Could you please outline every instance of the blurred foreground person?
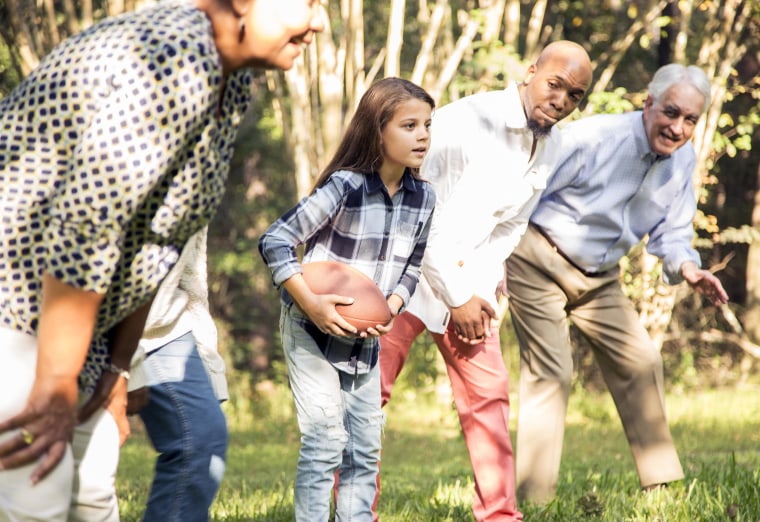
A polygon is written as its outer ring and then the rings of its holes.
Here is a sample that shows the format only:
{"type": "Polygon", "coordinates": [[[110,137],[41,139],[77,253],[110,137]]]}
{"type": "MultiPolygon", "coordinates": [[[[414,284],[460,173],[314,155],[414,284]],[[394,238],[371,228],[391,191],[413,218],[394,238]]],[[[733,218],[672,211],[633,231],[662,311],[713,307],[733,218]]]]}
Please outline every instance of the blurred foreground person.
{"type": "Polygon", "coordinates": [[[319,2],[306,0],[171,0],[145,10],[109,18],[59,44],[0,105],[0,391],[0,517],[4,520],[119,520],[112,478],[118,461],[119,431],[112,415],[103,406],[114,388],[110,408],[123,423],[129,362],[140,337],[153,294],[177,260],[185,242],[211,219],[222,197],[237,128],[250,99],[251,66],[289,68],[302,49],[322,27],[319,2]],[[75,459],[80,469],[75,481],[75,459]]]}

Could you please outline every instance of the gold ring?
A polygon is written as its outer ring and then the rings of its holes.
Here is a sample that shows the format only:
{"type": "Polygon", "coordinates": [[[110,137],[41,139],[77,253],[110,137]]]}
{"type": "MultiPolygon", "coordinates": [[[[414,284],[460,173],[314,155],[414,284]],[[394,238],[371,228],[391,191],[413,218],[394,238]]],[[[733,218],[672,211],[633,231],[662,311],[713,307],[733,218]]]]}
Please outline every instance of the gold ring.
{"type": "Polygon", "coordinates": [[[28,430],[26,428],[22,428],[21,433],[22,439],[24,443],[28,446],[32,444],[34,440],[35,436],[28,430]]]}

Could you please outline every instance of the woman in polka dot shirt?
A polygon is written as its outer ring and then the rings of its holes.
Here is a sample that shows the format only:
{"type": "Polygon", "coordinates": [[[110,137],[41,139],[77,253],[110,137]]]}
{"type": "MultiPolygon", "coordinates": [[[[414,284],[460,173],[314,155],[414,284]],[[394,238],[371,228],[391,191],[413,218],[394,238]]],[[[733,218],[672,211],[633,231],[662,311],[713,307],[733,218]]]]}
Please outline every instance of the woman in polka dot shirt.
{"type": "MultiPolygon", "coordinates": [[[[237,127],[250,99],[251,67],[290,68],[302,49],[322,27],[319,0],[166,0],[150,8],[105,20],[61,43],[0,105],[0,520],[66,520],[71,494],[74,467],[71,448],[83,447],[100,432],[117,433],[112,419],[99,405],[118,381],[121,388],[155,291],[176,261],[187,239],[211,219],[222,197],[237,127]],[[92,395],[91,404],[84,410],[95,415],[75,429],[78,405],[92,395]]],[[[118,439],[115,435],[112,454],[96,456],[102,463],[118,459],[118,439]]],[[[117,512],[107,520],[118,520],[117,512]]]]}

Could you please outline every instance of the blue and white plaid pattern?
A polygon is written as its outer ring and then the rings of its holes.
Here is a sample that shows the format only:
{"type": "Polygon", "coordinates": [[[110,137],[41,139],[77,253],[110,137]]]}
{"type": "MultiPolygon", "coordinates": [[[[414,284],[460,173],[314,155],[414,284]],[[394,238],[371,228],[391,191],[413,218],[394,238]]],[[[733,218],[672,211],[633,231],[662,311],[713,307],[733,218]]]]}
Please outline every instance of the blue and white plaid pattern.
{"type": "MultiPolygon", "coordinates": [[[[338,171],[333,174],[326,183],[272,224],[259,241],[259,251],[272,272],[273,283],[277,286],[302,270],[296,254],[296,246],[306,244],[303,262],[334,260],[349,264],[371,277],[386,297],[396,293],[407,304],[417,285],[435,203],[435,194],[428,183],[415,179],[409,172],[405,173],[399,190],[391,198],[377,173],[365,174],[348,171],[338,171]]],[[[379,344],[375,337],[357,343],[350,339],[316,334],[318,330],[302,314],[298,314],[303,327],[312,333],[327,358],[339,369],[351,372],[365,373],[376,363],[379,344]]],[[[285,307],[292,307],[292,300],[284,290],[281,298],[285,307]]]]}

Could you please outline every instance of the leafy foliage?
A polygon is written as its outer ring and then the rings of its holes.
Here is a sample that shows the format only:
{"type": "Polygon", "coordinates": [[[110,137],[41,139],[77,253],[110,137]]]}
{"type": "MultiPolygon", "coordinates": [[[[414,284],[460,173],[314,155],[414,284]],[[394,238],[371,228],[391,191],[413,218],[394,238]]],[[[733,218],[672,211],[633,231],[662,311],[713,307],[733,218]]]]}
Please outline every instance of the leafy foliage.
{"type": "MultiPolygon", "coordinates": [[[[721,38],[737,37],[739,46],[728,73],[716,67],[715,74],[725,76],[719,101],[724,104],[700,186],[696,241],[706,266],[717,266],[738,312],[747,294],[747,252],[757,233],[751,226],[760,150],[756,145],[760,120],[760,66],[756,51],[760,37],[760,3],[730,0],[669,2],[645,24],[637,26],[656,4],[647,2],[561,0],[547,3],[547,10],[538,18],[538,45],[564,37],[582,43],[595,63],[594,81],[599,81],[604,73],[612,71],[609,83],[585,102],[594,112],[615,113],[640,107],[651,75],[658,65],[673,59],[702,64],[723,49],[709,47],[721,38]],[[748,13],[744,26],[721,26],[736,12],[748,13]],[[680,29],[683,33],[683,56],[675,56],[680,29]]],[[[283,122],[296,98],[285,90],[280,98],[271,89],[283,75],[261,73],[255,83],[256,102],[243,127],[224,205],[211,227],[209,258],[212,309],[220,328],[223,350],[232,370],[231,379],[253,393],[261,382],[286,380],[278,339],[279,297],[257,252],[257,237],[273,221],[296,202],[295,161],[289,128],[283,122]]],[[[496,2],[445,1],[445,15],[432,52],[425,81],[439,76],[456,43],[464,36],[469,19],[480,22],[478,34],[467,44],[456,73],[440,99],[441,104],[478,91],[501,88],[509,81],[519,81],[534,56],[527,55],[532,16],[540,3],[521,1],[515,46],[481,36],[496,2]]],[[[0,97],[5,95],[22,79],[25,63],[38,59],[60,39],[111,13],[120,3],[101,0],[85,3],[16,1],[0,0],[0,13],[8,23],[0,28],[0,97]]],[[[363,75],[385,51],[391,4],[362,0],[363,68],[354,75],[363,75]]],[[[432,1],[406,3],[401,58],[401,75],[413,70],[437,3],[432,1]]],[[[344,12],[350,2],[323,2],[330,16],[333,44],[344,43],[352,31],[344,12]]],[[[699,302],[682,299],[675,304],[673,331],[695,324],[690,314],[713,318],[714,313],[699,302]]],[[[644,286],[641,273],[629,271],[634,263],[627,259],[625,282],[633,299],[645,301],[662,290],[644,286]]],[[[687,366],[699,365],[699,359],[666,353],[670,368],[684,368],[680,375],[688,375],[687,366]]],[[[307,61],[314,76],[308,90],[317,93],[319,80],[329,72],[313,55],[307,61]]],[[[436,374],[433,356],[412,360],[423,381],[436,374]]],[[[320,149],[312,152],[310,171],[317,171],[326,161],[320,149]]],[[[310,132],[320,136],[318,98],[310,132]]],[[[153,0],[124,0],[123,9],[132,9],[153,0]]],[[[346,98],[339,108],[345,120],[353,107],[346,98]]],[[[717,359],[726,348],[721,345],[709,350],[717,359]]],[[[347,55],[357,50],[342,46],[347,55]]]]}
{"type": "Polygon", "coordinates": [[[281,135],[282,129],[277,126],[273,117],[270,95],[263,74],[255,82],[255,107],[247,116],[238,136],[238,144],[229,177],[228,189],[220,211],[209,229],[210,300],[221,335],[223,350],[232,369],[240,370],[257,380],[271,378],[282,381],[284,373],[274,361],[283,360],[278,349],[279,295],[272,283],[269,271],[258,253],[258,238],[295,200],[295,186],[293,177],[287,174],[293,170],[281,135]]]}

